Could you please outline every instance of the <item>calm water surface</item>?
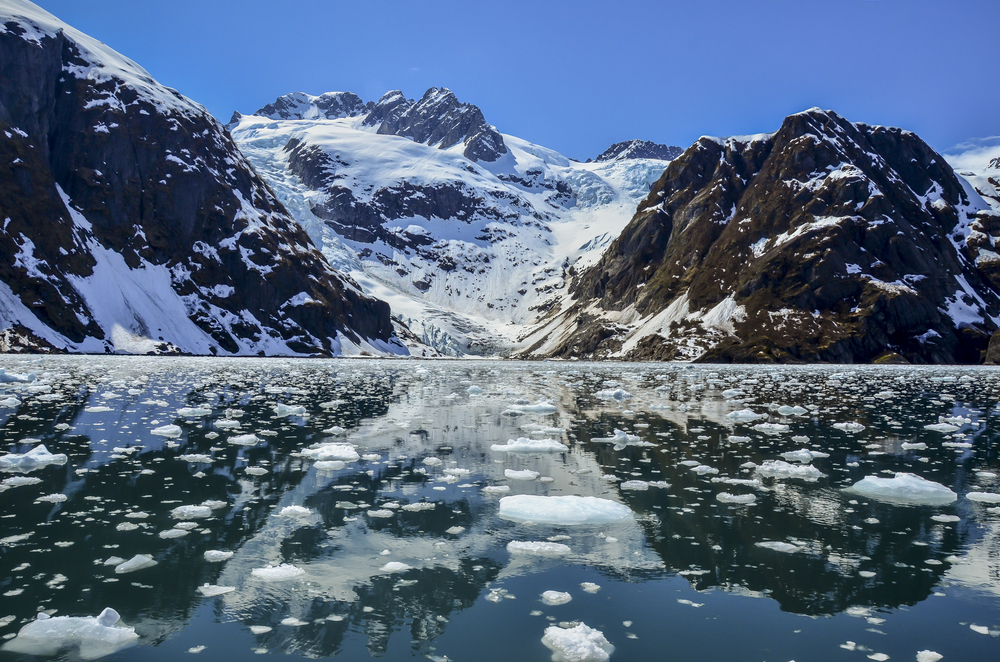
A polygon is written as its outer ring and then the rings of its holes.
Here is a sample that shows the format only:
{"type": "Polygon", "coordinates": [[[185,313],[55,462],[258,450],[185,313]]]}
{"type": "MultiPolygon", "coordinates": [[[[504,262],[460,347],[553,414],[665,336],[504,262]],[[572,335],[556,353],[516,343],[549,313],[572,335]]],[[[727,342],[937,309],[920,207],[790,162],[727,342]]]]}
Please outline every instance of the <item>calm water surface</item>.
{"type": "Polygon", "coordinates": [[[0,474],[0,581],[0,660],[89,658],[106,651],[68,642],[57,651],[27,651],[17,633],[39,613],[86,618],[112,606],[139,637],[132,646],[108,653],[104,660],[176,660],[190,654],[235,661],[273,653],[309,658],[476,661],[554,659],[542,640],[547,628],[585,625],[600,631],[615,649],[610,660],[826,661],[915,660],[919,651],[934,651],[947,660],[1000,660],[1000,498],[990,501],[1000,489],[1000,371],[981,368],[847,367],[714,367],[681,365],[351,360],[322,361],[72,357],[3,357],[7,373],[35,373],[30,383],[0,383],[1,451],[22,454],[41,444],[67,461],[0,474]],[[522,523],[499,517],[500,499],[518,494],[595,496],[628,506],[632,516],[611,523],[570,525],[522,523]],[[958,498],[947,505],[913,505],[845,491],[866,476],[892,477],[896,471],[912,473],[951,489],[958,498]],[[561,441],[562,452],[516,453],[490,449],[519,438],[561,441]],[[820,452],[810,461],[789,455],[795,476],[774,476],[760,467],[800,449],[820,452]],[[555,555],[519,554],[511,541],[565,544],[555,555]],[[157,563],[131,572],[115,571],[138,554],[157,563]],[[268,582],[266,568],[283,564],[288,578],[268,582]],[[567,593],[569,602],[547,604],[544,591],[567,593]],[[206,560],[211,550],[233,553],[223,561],[206,560]]]}

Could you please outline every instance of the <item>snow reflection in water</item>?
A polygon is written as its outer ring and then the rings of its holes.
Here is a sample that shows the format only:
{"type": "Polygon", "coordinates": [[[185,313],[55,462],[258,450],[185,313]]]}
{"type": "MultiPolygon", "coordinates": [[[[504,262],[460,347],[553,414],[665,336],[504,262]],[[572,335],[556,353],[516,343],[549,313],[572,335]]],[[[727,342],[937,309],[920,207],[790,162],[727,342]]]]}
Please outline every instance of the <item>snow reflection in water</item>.
{"type": "MultiPolygon", "coordinates": [[[[203,651],[236,659],[264,651],[319,656],[543,661],[568,652],[551,646],[573,638],[595,658],[646,659],[669,647],[683,658],[841,659],[846,650],[906,660],[927,649],[961,660],[996,656],[1000,619],[1000,562],[996,555],[1000,463],[996,459],[998,371],[979,368],[727,368],[654,364],[536,364],[485,362],[231,360],[68,357],[28,360],[10,357],[4,367],[27,380],[0,383],[0,419],[10,457],[0,461],[2,630],[9,659],[32,651],[27,637],[13,638],[38,612],[87,618],[111,606],[139,636],[137,646],[116,652],[116,660],[203,651]],[[516,497],[592,496],[579,502],[516,497]],[[804,621],[796,615],[833,617],[804,621]]],[[[100,645],[69,641],[33,650],[41,656],[93,657],[100,645]]]]}

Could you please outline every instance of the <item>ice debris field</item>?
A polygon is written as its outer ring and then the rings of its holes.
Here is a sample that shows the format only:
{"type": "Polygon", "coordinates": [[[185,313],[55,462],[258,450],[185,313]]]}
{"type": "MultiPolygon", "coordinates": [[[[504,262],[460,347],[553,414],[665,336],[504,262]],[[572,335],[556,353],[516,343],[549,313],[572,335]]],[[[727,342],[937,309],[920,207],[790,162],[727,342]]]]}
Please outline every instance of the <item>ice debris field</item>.
{"type": "Polygon", "coordinates": [[[73,357],[7,358],[0,370],[0,595],[0,658],[145,660],[152,648],[169,657],[198,653],[240,660],[271,652],[305,658],[587,661],[655,659],[666,649],[682,659],[881,660],[996,659],[1000,654],[1000,459],[1000,371],[982,368],[858,367],[717,367],[665,364],[242,360],[73,357]]]}

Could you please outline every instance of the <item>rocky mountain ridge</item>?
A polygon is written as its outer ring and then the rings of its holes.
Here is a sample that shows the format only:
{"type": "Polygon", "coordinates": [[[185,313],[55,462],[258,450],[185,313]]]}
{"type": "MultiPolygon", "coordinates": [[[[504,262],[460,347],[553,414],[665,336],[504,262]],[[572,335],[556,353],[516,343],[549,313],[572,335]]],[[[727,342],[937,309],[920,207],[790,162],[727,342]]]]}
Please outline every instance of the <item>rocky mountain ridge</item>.
{"type": "Polygon", "coordinates": [[[627,141],[615,143],[592,160],[599,162],[603,162],[615,160],[643,158],[641,159],[657,159],[667,161],[673,160],[682,154],[684,150],[680,147],[674,146],[669,146],[649,141],[635,139],[627,141]]]}
{"type": "Polygon", "coordinates": [[[402,353],[406,351],[394,335],[387,305],[363,294],[355,284],[336,273],[242,155],[222,126],[202,107],[154,81],[141,67],[25,0],[0,0],[0,181],[0,253],[0,347],[5,350],[156,353],[326,355],[364,351],[402,353]]]}
{"type": "Polygon", "coordinates": [[[777,133],[722,140],[703,137],[669,165],[632,220],[594,266],[570,284],[571,300],[521,341],[520,356],[723,361],[821,361],[851,363],[885,360],[930,363],[979,363],[1000,318],[1000,285],[993,270],[994,247],[1000,239],[1000,217],[937,153],[909,131],[851,123],[833,112],[814,109],[788,117],[777,133]]]}

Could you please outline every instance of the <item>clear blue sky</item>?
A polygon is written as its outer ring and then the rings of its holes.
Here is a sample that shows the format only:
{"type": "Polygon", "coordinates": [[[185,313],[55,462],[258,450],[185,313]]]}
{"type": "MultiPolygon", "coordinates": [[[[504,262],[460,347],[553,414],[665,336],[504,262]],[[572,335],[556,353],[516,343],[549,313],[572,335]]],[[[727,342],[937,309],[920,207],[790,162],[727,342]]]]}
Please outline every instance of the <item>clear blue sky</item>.
{"type": "Polygon", "coordinates": [[[700,135],[730,135],[774,131],[785,115],[813,106],[833,109],[854,121],[900,126],[915,131],[942,152],[968,139],[1000,135],[1000,87],[997,83],[1000,0],[584,0],[575,2],[464,0],[460,1],[294,0],[36,0],[45,9],[138,62],[162,82],[201,103],[225,122],[234,110],[250,113],[284,93],[350,90],[371,101],[392,88],[418,98],[428,86],[449,86],[461,100],[477,104],[497,128],[580,159],[596,155],[614,141],[639,138],[686,147],[700,135]]]}

